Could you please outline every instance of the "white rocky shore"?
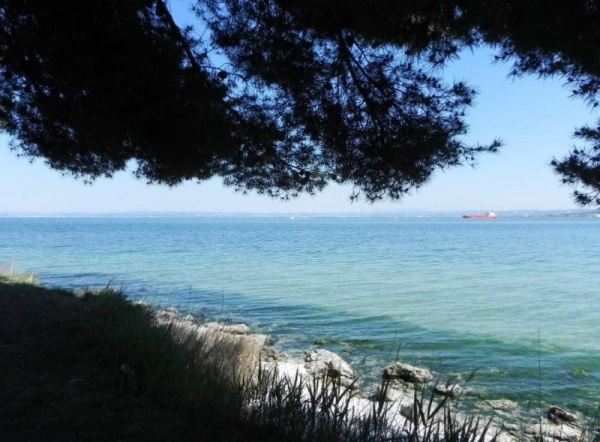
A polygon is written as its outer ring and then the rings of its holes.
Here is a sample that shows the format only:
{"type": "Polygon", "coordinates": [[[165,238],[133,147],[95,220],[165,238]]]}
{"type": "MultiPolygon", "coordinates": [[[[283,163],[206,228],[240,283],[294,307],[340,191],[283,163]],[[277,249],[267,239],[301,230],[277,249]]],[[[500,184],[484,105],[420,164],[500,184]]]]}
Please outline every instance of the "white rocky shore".
{"type": "MultiPolygon", "coordinates": [[[[174,307],[154,312],[158,323],[171,327],[175,336],[192,335],[213,343],[227,343],[232,350],[232,358],[229,363],[236,372],[256,373],[259,366],[283,380],[301,379],[304,384],[304,396],[309,397],[309,385],[316,379],[332,379],[347,392],[350,412],[357,416],[365,416],[373,410],[375,404],[385,404],[390,425],[399,430],[412,431],[415,390],[427,385],[432,386],[440,401],[445,397],[453,399],[462,394],[462,387],[456,383],[437,384],[435,374],[428,369],[397,362],[382,370],[382,379],[388,381],[386,391],[381,392],[381,385],[361,386],[358,377],[350,365],[337,354],[321,348],[314,348],[307,351],[303,359],[291,358],[278,352],[273,339],[268,335],[252,333],[246,324],[227,324],[215,322],[200,323],[191,315],[183,316],[174,307]]],[[[582,417],[556,406],[551,406],[538,421],[518,419],[519,405],[509,400],[486,400],[476,406],[487,416],[492,416],[492,423],[485,435],[485,440],[491,440],[494,435],[499,442],[536,441],[542,440],[574,442],[582,440],[584,422],[582,417]]],[[[458,420],[468,420],[469,416],[457,411],[454,415],[458,420]]]]}

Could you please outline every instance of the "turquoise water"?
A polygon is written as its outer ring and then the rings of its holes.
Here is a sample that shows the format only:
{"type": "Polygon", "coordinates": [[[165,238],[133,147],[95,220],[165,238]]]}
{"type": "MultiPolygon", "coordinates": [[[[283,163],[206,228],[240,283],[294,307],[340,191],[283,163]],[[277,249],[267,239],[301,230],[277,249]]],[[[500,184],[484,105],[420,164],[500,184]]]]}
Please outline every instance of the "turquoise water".
{"type": "Polygon", "coordinates": [[[299,353],[310,347],[316,338],[326,339],[326,348],[342,353],[368,380],[377,378],[385,364],[396,359],[432,367],[444,377],[459,374],[464,380],[474,368],[478,371],[466,397],[476,399],[507,397],[526,406],[529,400],[538,405],[540,385],[543,403],[582,408],[600,401],[600,219],[590,218],[519,218],[488,221],[435,218],[213,218],[189,217],[127,218],[0,218],[0,262],[38,273],[41,281],[54,286],[75,287],[112,284],[123,287],[129,295],[164,305],[176,305],[193,313],[246,321],[257,330],[274,334],[283,350],[299,353]],[[588,376],[572,376],[573,370],[584,370],[588,376]]]}

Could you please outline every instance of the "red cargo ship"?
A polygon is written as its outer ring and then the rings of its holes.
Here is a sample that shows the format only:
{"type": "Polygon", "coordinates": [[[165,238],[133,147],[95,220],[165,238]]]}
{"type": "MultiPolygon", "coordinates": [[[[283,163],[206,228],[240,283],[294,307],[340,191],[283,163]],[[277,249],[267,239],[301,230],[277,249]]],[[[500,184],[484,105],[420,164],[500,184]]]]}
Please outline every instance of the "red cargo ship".
{"type": "Polygon", "coordinates": [[[473,214],[463,215],[463,218],[468,219],[496,219],[498,215],[493,212],[488,212],[484,214],[473,214]]]}

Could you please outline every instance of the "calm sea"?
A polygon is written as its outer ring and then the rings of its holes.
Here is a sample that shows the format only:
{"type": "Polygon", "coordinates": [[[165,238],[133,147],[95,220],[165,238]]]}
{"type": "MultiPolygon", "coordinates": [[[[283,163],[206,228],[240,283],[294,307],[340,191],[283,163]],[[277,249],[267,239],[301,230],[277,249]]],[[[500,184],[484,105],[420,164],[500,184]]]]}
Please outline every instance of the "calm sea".
{"type": "Polygon", "coordinates": [[[188,217],[84,218],[0,218],[0,263],[37,273],[44,284],[68,287],[111,285],[124,288],[131,297],[165,305],[173,305],[197,315],[247,322],[258,331],[274,334],[284,351],[299,354],[312,346],[317,337],[326,340],[325,348],[341,353],[367,379],[377,379],[386,364],[396,359],[434,368],[443,378],[458,375],[464,379],[476,368],[478,374],[466,393],[470,399],[510,398],[526,407],[529,400],[536,407],[541,396],[542,403],[581,408],[598,405],[600,390],[600,218],[521,218],[481,221],[445,218],[313,218],[309,217],[239,218],[188,217]]]}

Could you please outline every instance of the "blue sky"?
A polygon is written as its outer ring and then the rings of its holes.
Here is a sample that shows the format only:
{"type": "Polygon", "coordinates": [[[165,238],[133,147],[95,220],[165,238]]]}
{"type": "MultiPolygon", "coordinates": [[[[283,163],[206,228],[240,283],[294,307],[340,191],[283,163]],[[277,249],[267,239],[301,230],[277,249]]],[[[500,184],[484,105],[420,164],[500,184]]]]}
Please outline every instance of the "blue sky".
{"type": "MultiPolygon", "coordinates": [[[[213,180],[201,184],[187,183],[174,188],[147,185],[133,177],[130,172],[123,172],[110,179],[100,179],[91,186],[48,168],[40,159],[31,163],[26,159],[16,157],[8,148],[9,137],[0,134],[0,213],[137,212],[141,211],[164,212],[253,212],[258,213],[325,212],[383,212],[407,210],[495,210],[548,210],[576,208],[571,199],[571,189],[562,185],[548,164],[553,157],[562,157],[574,143],[572,136],[573,128],[587,123],[592,124],[600,116],[580,101],[572,99],[559,80],[542,80],[532,77],[514,80],[507,77],[509,65],[491,63],[491,51],[479,51],[475,53],[468,52],[442,72],[448,80],[466,80],[477,88],[479,95],[467,118],[470,128],[468,140],[486,143],[499,136],[506,144],[498,155],[480,156],[476,169],[467,166],[436,173],[428,184],[398,202],[383,202],[373,205],[364,202],[350,203],[351,187],[331,186],[316,197],[305,196],[293,201],[283,202],[256,195],[243,196],[213,180]]],[[[173,1],[174,15],[180,22],[185,20],[185,1],[173,1]]]]}

